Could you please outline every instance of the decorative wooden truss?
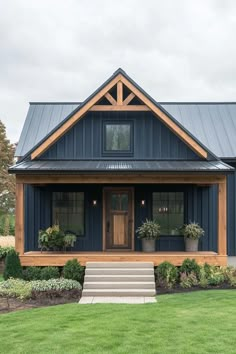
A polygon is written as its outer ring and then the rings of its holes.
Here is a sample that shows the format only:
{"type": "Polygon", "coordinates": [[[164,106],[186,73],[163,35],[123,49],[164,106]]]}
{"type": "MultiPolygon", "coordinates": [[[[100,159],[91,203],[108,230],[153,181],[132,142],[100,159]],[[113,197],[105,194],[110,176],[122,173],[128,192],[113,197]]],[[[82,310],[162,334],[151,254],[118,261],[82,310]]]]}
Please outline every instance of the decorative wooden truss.
{"type": "Polygon", "coordinates": [[[138,99],[136,95],[132,92],[124,85],[122,81],[118,81],[116,85],[108,92],[105,94],[103,99],[97,104],[90,108],[90,111],[150,111],[150,108],[146,106],[143,102],[138,99]]]}

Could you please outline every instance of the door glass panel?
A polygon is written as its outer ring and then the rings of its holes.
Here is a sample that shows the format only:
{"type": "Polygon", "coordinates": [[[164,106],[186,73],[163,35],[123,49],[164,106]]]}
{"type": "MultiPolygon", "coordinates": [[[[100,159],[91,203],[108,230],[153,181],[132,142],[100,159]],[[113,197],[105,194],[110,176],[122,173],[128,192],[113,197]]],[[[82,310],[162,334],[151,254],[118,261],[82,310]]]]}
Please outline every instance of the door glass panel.
{"type": "Polygon", "coordinates": [[[122,194],[120,195],[121,203],[121,210],[123,211],[127,211],[128,209],[128,194],[122,194]]]}
{"type": "Polygon", "coordinates": [[[112,210],[119,210],[119,203],[120,205],[119,195],[117,194],[112,194],[111,197],[111,206],[112,210]]]}
{"type": "Polygon", "coordinates": [[[112,210],[123,211],[127,211],[128,209],[128,195],[127,193],[117,194],[113,194],[112,192],[111,197],[111,208],[112,210]]]}

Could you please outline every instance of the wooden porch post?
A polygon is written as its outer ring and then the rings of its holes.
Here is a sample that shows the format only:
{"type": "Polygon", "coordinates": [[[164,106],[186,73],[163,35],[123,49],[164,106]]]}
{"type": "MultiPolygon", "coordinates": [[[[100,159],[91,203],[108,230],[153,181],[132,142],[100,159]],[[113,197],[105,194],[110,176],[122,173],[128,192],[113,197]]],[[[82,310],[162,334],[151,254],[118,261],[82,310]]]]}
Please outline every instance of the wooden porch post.
{"type": "Polygon", "coordinates": [[[227,255],[227,203],[227,189],[226,176],[224,176],[224,178],[221,183],[218,184],[218,254],[221,255],[227,255]]]}
{"type": "Polygon", "coordinates": [[[16,251],[21,255],[25,254],[24,253],[24,184],[22,183],[16,183],[16,211],[15,232],[15,245],[16,251]]]}

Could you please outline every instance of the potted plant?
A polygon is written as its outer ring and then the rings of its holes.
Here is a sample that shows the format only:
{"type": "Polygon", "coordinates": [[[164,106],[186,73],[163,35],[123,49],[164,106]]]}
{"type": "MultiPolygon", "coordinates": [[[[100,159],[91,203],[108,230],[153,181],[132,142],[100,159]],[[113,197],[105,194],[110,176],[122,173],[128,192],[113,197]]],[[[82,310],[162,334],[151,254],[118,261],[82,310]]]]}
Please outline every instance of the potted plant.
{"type": "Polygon", "coordinates": [[[155,247],[156,239],[159,237],[160,233],[160,225],[155,221],[150,220],[146,219],[146,220],[136,231],[138,234],[138,239],[139,237],[142,241],[142,248],[144,252],[155,252],[155,247]]]}
{"type": "Polygon", "coordinates": [[[38,239],[39,247],[41,248],[41,252],[43,249],[46,250],[60,251],[68,247],[73,247],[76,241],[76,236],[71,234],[66,234],[61,230],[60,229],[59,225],[54,225],[44,230],[40,230],[38,239]]]}
{"type": "Polygon", "coordinates": [[[204,231],[200,226],[199,224],[195,222],[191,222],[191,223],[184,225],[182,229],[182,232],[184,236],[185,242],[185,248],[186,252],[194,252],[198,251],[198,247],[199,239],[204,235],[204,231]]]}
{"type": "Polygon", "coordinates": [[[76,236],[73,234],[65,234],[64,239],[64,247],[66,248],[70,247],[74,247],[74,245],[76,241],[76,236]]]}

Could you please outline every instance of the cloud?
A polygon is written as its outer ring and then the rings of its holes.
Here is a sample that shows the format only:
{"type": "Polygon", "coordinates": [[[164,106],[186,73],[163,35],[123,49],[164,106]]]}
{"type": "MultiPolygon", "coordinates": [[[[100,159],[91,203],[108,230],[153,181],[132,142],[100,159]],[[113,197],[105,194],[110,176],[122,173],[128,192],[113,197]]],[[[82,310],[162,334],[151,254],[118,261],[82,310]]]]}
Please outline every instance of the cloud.
{"type": "Polygon", "coordinates": [[[170,0],[163,1],[157,0],[121,0],[117,2],[105,0],[96,1],[68,0],[43,0],[39,1],[23,0],[8,0],[0,3],[0,117],[6,125],[8,134],[12,141],[17,142],[26,114],[29,101],[82,101],[98,86],[120,66],[157,100],[162,101],[200,101],[235,100],[236,72],[236,50],[234,44],[234,35],[236,31],[236,9],[234,1],[206,0],[195,1],[183,0],[178,1],[170,0]]]}

